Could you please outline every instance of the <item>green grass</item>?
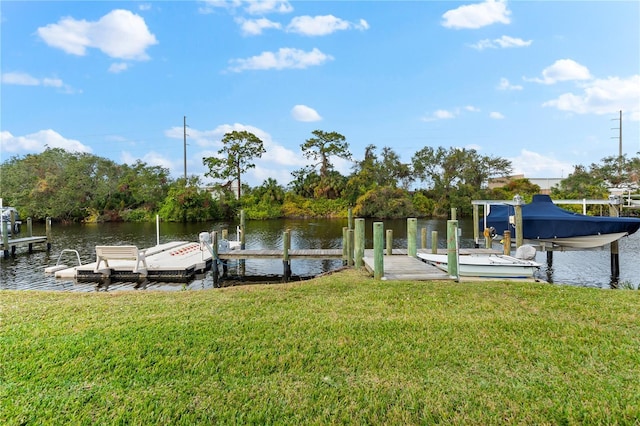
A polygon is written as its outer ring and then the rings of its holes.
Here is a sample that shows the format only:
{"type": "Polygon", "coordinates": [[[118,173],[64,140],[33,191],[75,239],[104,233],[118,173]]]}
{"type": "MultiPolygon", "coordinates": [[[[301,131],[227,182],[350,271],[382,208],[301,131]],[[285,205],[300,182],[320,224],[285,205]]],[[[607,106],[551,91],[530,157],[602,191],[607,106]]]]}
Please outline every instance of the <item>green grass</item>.
{"type": "Polygon", "coordinates": [[[125,292],[82,294],[55,292],[0,291],[0,424],[435,424],[637,424],[640,414],[640,292],[591,289],[530,283],[376,282],[360,271],[347,271],[296,284],[251,286],[189,292],[125,292]]]}

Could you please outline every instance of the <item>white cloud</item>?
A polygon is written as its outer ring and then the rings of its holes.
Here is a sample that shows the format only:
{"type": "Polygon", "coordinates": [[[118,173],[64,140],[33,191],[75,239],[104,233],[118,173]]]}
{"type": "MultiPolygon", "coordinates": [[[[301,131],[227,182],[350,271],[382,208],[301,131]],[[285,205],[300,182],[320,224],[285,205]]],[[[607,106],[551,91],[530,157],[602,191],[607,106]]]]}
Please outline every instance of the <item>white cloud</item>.
{"type": "Polygon", "coordinates": [[[488,0],[484,2],[470,5],[466,5],[447,11],[442,16],[444,20],[442,24],[445,28],[462,29],[476,29],[496,23],[509,24],[510,20],[509,16],[511,13],[507,8],[506,1],[488,0]]]}
{"type": "Polygon", "coordinates": [[[447,119],[454,118],[455,115],[452,112],[444,110],[439,110],[434,113],[434,117],[435,117],[439,119],[447,119]]]}
{"type": "Polygon", "coordinates": [[[519,38],[515,38],[507,36],[502,36],[501,38],[492,40],[488,39],[481,40],[470,47],[474,48],[478,50],[482,50],[488,48],[505,48],[526,47],[530,46],[533,42],[530,40],[526,41],[519,38]]]}
{"type": "Polygon", "coordinates": [[[513,170],[513,174],[523,174],[527,178],[562,177],[573,171],[574,168],[572,164],[558,160],[556,158],[547,156],[534,152],[522,149],[519,156],[507,159],[512,162],[513,170]]]}
{"type": "Polygon", "coordinates": [[[258,1],[252,0],[250,1],[245,1],[244,4],[246,4],[245,11],[250,14],[282,13],[289,13],[293,11],[293,7],[291,5],[288,1],[276,0],[262,0],[258,1]]]}
{"type": "Polygon", "coordinates": [[[253,14],[286,13],[293,11],[293,8],[289,2],[285,0],[262,0],[258,1],[252,0],[203,0],[203,6],[199,7],[199,12],[205,14],[212,13],[217,9],[225,9],[232,13],[236,13],[237,9],[242,8],[246,13],[253,14]]]}
{"type": "Polygon", "coordinates": [[[302,50],[293,48],[281,48],[276,52],[264,52],[259,55],[244,59],[233,59],[229,61],[233,64],[229,69],[230,71],[239,72],[246,70],[263,70],[274,69],[278,70],[287,69],[303,69],[312,66],[317,66],[334,59],[332,56],[323,53],[315,47],[312,51],[306,52],[302,50]]]}
{"type": "Polygon", "coordinates": [[[26,73],[16,72],[11,72],[7,73],[2,73],[1,80],[2,84],[16,85],[33,86],[53,87],[61,89],[63,93],[75,93],[79,92],[75,90],[58,78],[44,78],[40,79],[32,76],[26,73]]]}
{"type": "Polygon", "coordinates": [[[498,90],[522,90],[523,88],[522,86],[518,85],[512,85],[509,81],[509,80],[505,78],[501,78],[499,85],[497,86],[498,90]]]}
{"type": "Polygon", "coordinates": [[[139,4],[139,10],[144,11],[146,11],[151,10],[152,6],[150,3],[139,4]]]}
{"type": "Polygon", "coordinates": [[[480,112],[481,110],[477,107],[469,105],[462,107],[462,108],[458,107],[451,111],[442,109],[434,112],[421,118],[421,121],[430,122],[447,119],[451,119],[455,118],[465,111],[470,112],[480,112]]]}
{"type": "Polygon", "coordinates": [[[114,63],[109,67],[108,71],[112,73],[119,73],[124,71],[128,69],[128,64],[126,63],[121,62],[119,63],[114,63]]]}
{"type": "Polygon", "coordinates": [[[47,147],[52,148],[61,148],[68,151],[92,153],[91,148],[74,139],[69,139],[65,138],[53,130],[49,129],[40,131],[24,136],[13,136],[10,132],[6,131],[0,132],[0,152],[7,152],[16,153],[20,152],[31,153],[33,152],[38,153],[43,152],[47,147]]]}
{"type": "MultiPolygon", "coordinates": [[[[218,145],[225,132],[219,130],[201,131],[191,128],[187,128],[187,140],[189,144],[194,143],[201,147],[212,147],[218,145]]],[[[184,138],[184,127],[173,127],[164,132],[166,137],[183,140],[184,138]]]]}
{"type": "Polygon", "coordinates": [[[316,16],[314,17],[305,15],[293,18],[287,27],[287,31],[294,33],[310,36],[322,36],[334,33],[336,31],[352,29],[365,30],[369,28],[368,23],[362,19],[356,24],[343,20],[332,15],[316,16]]]}
{"type": "Polygon", "coordinates": [[[271,21],[265,18],[262,18],[253,20],[249,20],[242,18],[237,18],[236,21],[240,26],[243,34],[246,35],[260,35],[266,29],[281,29],[281,24],[276,22],[271,21]]]}
{"type": "Polygon", "coordinates": [[[567,111],[582,114],[612,114],[622,109],[634,121],[640,121],[640,73],[627,79],[622,79],[618,77],[610,77],[606,79],[598,79],[580,85],[581,94],[566,93],[553,100],[544,103],[543,106],[556,108],[562,111],[567,111]]]}
{"type": "Polygon", "coordinates": [[[322,120],[322,117],[314,109],[304,105],[296,105],[292,108],[291,113],[292,117],[297,121],[306,122],[313,122],[322,120]]]}
{"type": "Polygon", "coordinates": [[[76,20],[70,17],[63,18],[57,23],[38,28],[36,33],[50,46],[61,49],[67,53],[82,56],[86,54],[87,48],[97,48],[107,55],[113,58],[136,60],[145,60],[150,59],[145,50],[158,42],[150,32],[143,18],[129,11],[117,9],[103,16],[97,21],[91,22],[84,20],[76,20]]]}
{"type": "Polygon", "coordinates": [[[3,73],[1,77],[2,84],[20,85],[37,86],[42,84],[41,80],[31,76],[31,75],[24,73],[13,72],[9,73],[3,73]]]}
{"type": "Polygon", "coordinates": [[[421,118],[421,121],[430,122],[445,119],[451,119],[455,117],[455,115],[453,112],[445,110],[438,110],[429,115],[425,116],[421,118]]]}
{"type": "Polygon", "coordinates": [[[121,155],[121,162],[128,164],[134,164],[138,160],[143,162],[150,166],[157,166],[171,170],[176,170],[180,169],[182,171],[184,170],[183,161],[174,161],[156,152],[152,151],[147,153],[141,158],[135,156],[124,150],[121,155]]]}
{"type": "Polygon", "coordinates": [[[504,119],[505,117],[502,113],[493,111],[495,112],[490,112],[489,116],[491,117],[489,118],[500,120],[500,119],[504,119]]]}
{"type": "Polygon", "coordinates": [[[543,78],[526,79],[526,80],[549,85],[564,81],[587,80],[592,78],[588,68],[570,59],[563,59],[555,61],[556,62],[542,71],[543,78]]]}

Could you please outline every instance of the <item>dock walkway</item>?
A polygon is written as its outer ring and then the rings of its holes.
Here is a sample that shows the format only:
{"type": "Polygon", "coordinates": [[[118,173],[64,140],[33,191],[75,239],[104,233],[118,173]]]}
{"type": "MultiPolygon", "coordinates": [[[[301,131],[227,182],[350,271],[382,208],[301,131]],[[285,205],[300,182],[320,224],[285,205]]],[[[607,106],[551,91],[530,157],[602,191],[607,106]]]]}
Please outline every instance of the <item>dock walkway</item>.
{"type": "MultiPolygon", "coordinates": [[[[389,256],[384,256],[383,262],[384,268],[383,280],[407,280],[418,281],[441,280],[453,280],[449,275],[436,267],[420,260],[420,259],[404,255],[393,255],[389,256]]],[[[363,256],[364,265],[371,274],[374,270],[374,259],[372,253],[369,257],[366,249],[364,258],[363,256]]]]}
{"type": "MultiPolygon", "coordinates": [[[[383,276],[383,280],[409,280],[418,281],[441,280],[455,280],[449,274],[432,265],[417,258],[408,256],[408,249],[393,249],[391,256],[385,255],[383,259],[383,267],[384,271],[383,276]]],[[[458,250],[460,255],[484,254],[500,254],[501,251],[490,249],[467,249],[463,248],[458,250]]],[[[374,259],[373,250],[365,250],[365,255],[363,259],[366,268],[372,275],[374,271],[374,259]]],[[[431,253],[431,250],[423,249],[417,249],[417,253],[431,253]]],[[[438,254],[447,254],[447,249],[437,249],[438,254]]]]}
{"type": "MultiPolygon", "coordinates": [[[[262,249],[258,250],[233,250],[223,253],[218,253],[218,258],[222,260],[261,259],[283,259],[284,255],[284,251],[282,249],[278,250],[266,250],[262,249]]],[[[288,254],[290,259],[318,259],[322,260],[327,259],[342,259],[343,253],[343,249],[289,249],[288,254]]]]}
{"type": "Polygon", "coordinates": [[[20,246],[28,246],[28,253],[33,253],[33,244],[46,244],[46,249],[49,250],[50,248],[50,243],[47,236],[31,236],[29,237],[24,237],[20,238],[8,239],[5,244],[4,242],[0,242],[2,249],[4,257],[8,258],[10,253],[13,257],[16,253],[16,248],[20,246]]]}

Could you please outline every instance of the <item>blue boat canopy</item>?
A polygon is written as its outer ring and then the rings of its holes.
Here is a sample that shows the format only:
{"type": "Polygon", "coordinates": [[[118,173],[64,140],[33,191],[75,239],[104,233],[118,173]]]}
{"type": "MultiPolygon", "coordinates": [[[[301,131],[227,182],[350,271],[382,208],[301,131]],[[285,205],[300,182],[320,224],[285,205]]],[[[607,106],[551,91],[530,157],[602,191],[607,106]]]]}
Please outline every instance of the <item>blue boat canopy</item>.
{"type": "MultiPolygon", "coordinates": [[[[618,217],[588,216],[568,211],[556,206],[548,195],[539,194],[534,196],[532,202],[522,206],[523,232],[523,239],[551,239],[620,233],[627,233],[631,235],[640,229],[640,218],[618,217]]],[[[514,207],[509,205],[491,205],[490,212],[486,218],[486,228],[494,228],[496,233],[501,234],[508,230],[514,233],[514,226],[509,224],[509,217],[515,214],[514,207]]],[[[481,229],[485,228],[483,220],[481,229]]]]}

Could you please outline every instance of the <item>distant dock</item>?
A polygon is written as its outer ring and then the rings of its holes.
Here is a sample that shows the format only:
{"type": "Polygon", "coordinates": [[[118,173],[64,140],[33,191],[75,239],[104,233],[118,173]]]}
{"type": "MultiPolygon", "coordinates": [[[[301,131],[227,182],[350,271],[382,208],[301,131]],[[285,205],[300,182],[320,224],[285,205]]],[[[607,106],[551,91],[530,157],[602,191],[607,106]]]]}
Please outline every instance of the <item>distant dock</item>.
{"type": "MultiPolygon", "coordinates": [[[[32,253],[34,244],[45,244],[48,252],[51,248],[51,218],[46,219],[46,236],[33,236],[32,227],[32,219],[27,217],[27,229],[25,237],[15,238],[9,238],[9,234],[7,228],[10,222],[3,222],[2,225],[4,228],[2,231],[2,247],[3,255],[5,259],[16,255],[17,247],[26,246],[28,247],[28,252],[32,253]]],[[[11,228],[14,229],[13,224],[11,224],[11,228]]]]}

